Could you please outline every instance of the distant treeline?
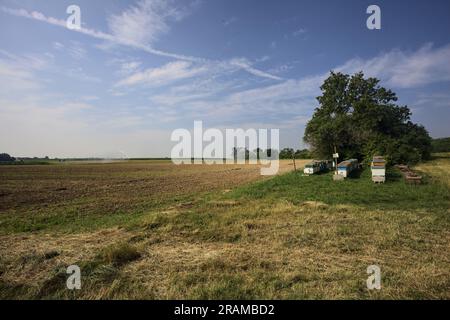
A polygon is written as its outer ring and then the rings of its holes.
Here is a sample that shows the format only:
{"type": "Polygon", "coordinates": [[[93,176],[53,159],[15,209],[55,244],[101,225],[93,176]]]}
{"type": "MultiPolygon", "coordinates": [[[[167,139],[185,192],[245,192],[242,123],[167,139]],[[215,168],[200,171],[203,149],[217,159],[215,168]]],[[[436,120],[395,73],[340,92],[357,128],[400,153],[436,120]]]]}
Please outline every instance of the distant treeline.
{"type": "Polygon", "coordinates": [[[310,159],[313,157],[312,156],[311,152],[307,149],[298,150],[294,151],[294,149],[290,148],[285,148],[280,151],[279,156],[280,159],[291,159],[295,157],[295,159],[310,159]]]}
{"type": "Polygon", "coordinates": [[[432,143],[432,148],[433,152],[437,153],[440,152],[450,152],[450,137],[446,137],[448,138],[443,138],[433,139],[431,145],[432,143]]]}
{"type": "Polygon", "coordinates": [[[150,157],[136,158],[123,159],[119,158],[115,159],[109,159],[97,157],[77,158],[49,158],[48,156],[44,157],[14,157],[6,153],[0,153],[0,163],[5,164],[37,164],[35,163],[43,164],[47,164],[51,162],[79,161],[92,161],[115,160],[170,160],[170,157],[153,157],[155,158],[150,157]]]}
{"type": "Polygon", "coordinates": [[[6,153],[0,153],[0,162],[14,162],[16,159],[8,154],[6,153]]]}
{"type": "MultiPolygon", "coordinates": [[[[97,161],[106,160],[103,158],[64,158],[64,159],[44,157],[14,157],[6,153],[0,153],[0,164],[49,164],[56,161],[62,162],[67,161],[97,161]]],[[[308,149],[296,150],[292,148],[283,148],[279,153],[279,159],[291,159],[295,157],[295,159],[311,159],[318,156],[308,149]]],[[[446,152],[450,152],[450,137],[440,138],[431,140],[432,151],[433,153],[446,152]]],[[[270,157],[272,153],[276,153],[276,150],[266,150],[264,151],[259,148],[253,151],[257,156],[258,159],[263,158],[262,153],[270,157]]],[[[116,160],[170,160],[169,157],[148,158],[144,157],[142,158],[118,159],[116,160]]],[[[248,159],[251,152],[246,149],[240,150],[236,148],[233,153],[236,159],[238,152],[245,152],[245,159],[248,159]]]]}
{"type": "MultiPolygon", "coordinates": [[[[280,151],[270,149],[266,150],[258,149],[251,151],[245,148],[235,148],[233,152],[234,159],[241,157],[247,160],[249,159],[251,154],[258,159],[275,156],[278,152],[280,159],[291,159],[294,157],[297,159],[310,159],[313,157],[311,153],[308,149],[296,150],[292,148],[285,148],[280,151]]],[[[6,153],[0,153],[0,164],[47,164],[70,161],[101,161],[107,159],[101,158],[53,158],[45,157],[41,158],[37,157],[25,157],[15,158],[6,153]]],[[[134,161],[157,160],[172,160],[168,157],[143,157],[141,158],[117,159],[109,159],[112,160],[127,160],[134,161]]],[[[226,156],[223,160],[227,160],[226,156]]],[[[190,159],[194,161],[194,158],[190,159]]]]}
{"type": "Polygon", "coordinates": [[[0,164],[3,165],[7,164],[8,165],[21,165],[28,164],[26,165],[33,164],[40,164],[44,165],[46,164],[50,164],[50,160],[48,157],[42,158],[35,157],[33,158],[26,157],[22,158],[19,158],[13,157],[6,153],[0,153],[0,164]]]}
{"type": "Polygon", "coordinates": [[[268,149],[264,150],[260,148],[254,149],[256,150],[251,151],[246,148],[238,148],[234,147],[232,153],[234,160],[238,159],[244,159],[249,160],[250,158],[255,159],[277,159],[277,155],[279,159],[291,159],[295,157],[297,159],[310,159],[312,156],[309,150],[305,149],[295,151],[293,148],[285,148],[281,150],[275,149],[268,149]]]}
{"type": "Polygon", "coordinates": [[[170,158],[168,157],[161,157],[157,158],[131,158],[126,160],[134,160],[132,161],[136,160],[140,161],[147,160],[170,160],[170,158]]]}

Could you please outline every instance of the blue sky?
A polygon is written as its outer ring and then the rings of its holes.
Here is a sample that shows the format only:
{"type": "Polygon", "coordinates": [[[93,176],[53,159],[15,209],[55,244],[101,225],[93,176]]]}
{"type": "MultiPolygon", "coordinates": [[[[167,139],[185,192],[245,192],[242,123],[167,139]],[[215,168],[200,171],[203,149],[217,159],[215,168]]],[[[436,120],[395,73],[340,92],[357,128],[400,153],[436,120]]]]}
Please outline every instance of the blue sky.
{"type": "Polygon", "coordinates": [[[205,127],[226,128],[280,128],[281,146],[302,147],[303,128],[317,106],[316,98],[320,93],[320,85],[330,70],[352,73],[362,70],[366,75],[375,76],[382,80],[382,85],[392,89],[399,95],[399,103],[408,105],[413,112],[413,120],[424,124],[433,137],[450,136],[450,18],[450,1],[371,1],[353,0],[331,1],[256,1],[220,0],[166,1],[154,0],[124,1],[112,0],[80,1],[48,0],[44,1],[2,0],[0,5],[0,151],[17,156],[85,157],[90,156],[168,156],[173,145],[169,135],[176,128],[192,129],[194,120],[202,120],[205,127]],[[82,31],[75,31],[65,28],[66,8],[74,3],[81,8],[82,31]],[[366,7],[376,3],[381,9],[381,30],[369,30],[366,26],[366,7]]]}

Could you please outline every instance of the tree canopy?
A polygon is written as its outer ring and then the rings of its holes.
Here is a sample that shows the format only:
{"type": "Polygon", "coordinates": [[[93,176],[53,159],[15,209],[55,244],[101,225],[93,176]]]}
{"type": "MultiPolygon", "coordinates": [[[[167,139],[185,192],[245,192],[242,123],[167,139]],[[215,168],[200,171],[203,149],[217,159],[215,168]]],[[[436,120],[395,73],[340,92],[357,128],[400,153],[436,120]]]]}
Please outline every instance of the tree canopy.
{"type": "Polygon", "coordinates": [[[279,158],[282,159],[291,159],[295,157],[297,159],[310,159],[311,157],[309,150],[305,149],[293,151],[295,150],[291,148],[283,148],[279,153],[279,158]]]}
{"type": "Polygon", "coordinates": [[[396,105],[397,97],[394,92],[379,85],[380,80],[373,78],[365,78],[362,72],[353,75],[331,72],[330,76],[326,79],[321,87],[322,95],[317,98],[319,105],[315,110],[312,119],[308,122],[305,130],[304,141],[310,145],[313,153],[317,156],[323,158],[330,158],[336,148],[341,158],[356,158],[360,160],[369,160],[376,154],[385,156],[390,163],[414,163],[430,157],[431,147],[431,138],[423,126],[410,122],[411,112],[407,106],[396,105]]]}
{"type": "Polygon", "coordinates": [[[450,152],[450,137],[446,137],[448,138],[443,138],[433,139],[432,144],[433,153],[434,152],[450,152]]]}
{"type": "Polygon", "coordinates": [[[11,162],[15,161],[15,158],[10,156],[9,154],[5,153],[0,153],[0,162],[11,162]]]}

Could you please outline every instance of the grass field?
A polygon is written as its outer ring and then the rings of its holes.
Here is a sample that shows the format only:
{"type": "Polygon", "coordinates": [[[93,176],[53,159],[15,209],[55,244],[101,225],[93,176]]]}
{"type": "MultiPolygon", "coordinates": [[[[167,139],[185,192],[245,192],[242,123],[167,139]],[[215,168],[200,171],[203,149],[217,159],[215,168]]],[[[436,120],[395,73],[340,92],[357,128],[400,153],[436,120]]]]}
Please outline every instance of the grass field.
{"type": "Polygon", "coordinates": [[[0,298],[46,299],[50,298],[83,299],[135,298],[140,299],[346,299],[425,299],[450,298],[450,195],[450,154],[440,154],[433,160],[417,167],[425,176],[425,184],[418,186],[406,185],[395,170],[389,172],[388,183],[374,186],[367,169],[347,181],[333,182],[331,173],[314,176],[304,176],[299,172],[293,172],[289,161],[283,162],[280,175],[272,178],[261,178],[258,166],[240,165],[197,165],[175,166],[166,161],[141,161],[110,163],[75,163],[40,166],[0,166],[0,298]],[[79,264],[82,274],[82,290],[69,292],[65,286],[67,265],[79,264]],[[367,267],[373,264],[379,265],[382,273],[382,289],[373,291],[366,288],[367,267]]]}

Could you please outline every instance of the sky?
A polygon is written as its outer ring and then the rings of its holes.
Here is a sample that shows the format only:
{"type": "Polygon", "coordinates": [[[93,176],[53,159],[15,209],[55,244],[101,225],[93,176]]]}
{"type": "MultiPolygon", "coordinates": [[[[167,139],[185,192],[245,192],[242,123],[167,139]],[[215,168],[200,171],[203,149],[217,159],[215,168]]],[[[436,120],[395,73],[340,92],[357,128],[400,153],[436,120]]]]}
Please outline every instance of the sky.
{"type": "Polygon", "coordinates": [[[450,137],[450,1],[313,0],[309,1],[207,0],[139,0],[135,1],[103,0],[40,0],[0,0],[0,151],[16,156],[83,157],[167,157],[175,143],[170,141],[170,134],[177,128],[193,129],[195,120],[201,120],[205,128],[231,128],[280,129],[280,147],[304,148],[302,140],[305,125],[318,105],[316,97],[320,95],[320,85],[332,70],[351,74],[360,71],[380,79],[381,85],[396,91],[401,105],[408,105],[413,113],[412,120],[424,125],[433,137],[450,137]],[[369,30],[366,25],[368,5],[377,4],[381,10],[381,30],[369,30]],[[81,10],[81,30],[72,30],[66,27],[68,5],[78,5],[81,10]]]}

